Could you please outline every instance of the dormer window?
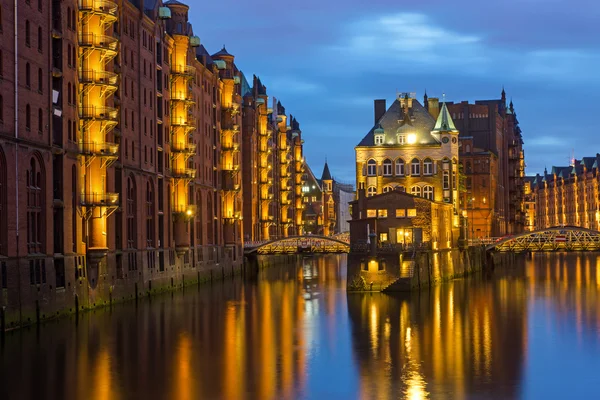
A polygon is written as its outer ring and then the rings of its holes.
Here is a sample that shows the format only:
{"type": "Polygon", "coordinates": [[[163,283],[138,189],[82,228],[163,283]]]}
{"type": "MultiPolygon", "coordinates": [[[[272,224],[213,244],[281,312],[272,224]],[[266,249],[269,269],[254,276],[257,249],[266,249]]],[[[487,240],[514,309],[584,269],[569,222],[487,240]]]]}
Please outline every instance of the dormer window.
{"type": "Polygon", "coordinates": [[[375,135],[375,145],[380,145],[384,143],[384,135],[375,135]]]}
{"type": "Polygon", "coordinates": [[[398,144],[402,145],[406,143],[406,136],[404,135],[397,135],[397,140],[398,144]]]}

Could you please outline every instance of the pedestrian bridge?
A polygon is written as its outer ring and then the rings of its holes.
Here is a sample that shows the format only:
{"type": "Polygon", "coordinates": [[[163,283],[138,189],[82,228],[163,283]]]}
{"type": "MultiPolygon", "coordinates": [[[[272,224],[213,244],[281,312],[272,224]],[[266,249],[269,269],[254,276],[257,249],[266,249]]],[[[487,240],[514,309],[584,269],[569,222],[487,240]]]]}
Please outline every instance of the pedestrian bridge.
{"type": "Polygon", "coordinates": [[[271,255],[282,254],[315,253],[349,253],[350,247],[347,236],[329,236],[331,237],[312,235],[306,236],[295,236],[260,242],[245,242],[244,249],[245,254],[271,255]]]}
{"type": "Polygon", "coordinates": [[[487,244],[486,251],[509,252],[550,251],[600,251],[600,232],[584,228],[572,226],[561,226],[536,231],[528,232],[516,235],[508,235],[497,239],[492,243],[487,244]]]}

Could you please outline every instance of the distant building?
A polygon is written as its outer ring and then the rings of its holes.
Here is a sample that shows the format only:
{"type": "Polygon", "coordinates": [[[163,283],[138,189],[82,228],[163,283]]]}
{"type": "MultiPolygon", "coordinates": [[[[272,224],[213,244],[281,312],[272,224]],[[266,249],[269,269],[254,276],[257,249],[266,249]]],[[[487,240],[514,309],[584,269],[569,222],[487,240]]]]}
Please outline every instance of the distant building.
{"type": "Polygon", "coordinates": [[[449,203],[454,209],[455,222],[458,226],[458,137],[459,133],[454,124],[445,104],[440,107],[438,98],[426,99],[426,108],[408,95],[400,95],[386,111],[385,100],[375,100],[375,112],[374,125],[355,148],[356,156],[356,177],[357,189],[365,189],[368,197],[394,190],[404,191],[418,197],[422,197],[433,201],[449,203]]]}
{"type": "Polygon", "coordinates": [[[535,199],[535,228],[540,229],[563,225],[571,225],[600,231],[600,154],[590,157],[584,157],[580,160],[574,159],[570,166],[553,166],[549,174],[546,169],[542,175],[538,174],[531,179],[532,192],[535,199]]]}
{"type": "Polygon", "coordinates": [[[350,231],[348,221],[351,218],[349,208],[349,202],[354,200],[354,191],[351,184],[346,184],[336,181],[332,175],[326,161],[320,180],[316,178],[311,169],[307,165],[304,179],[306,184],[303,188],[305,207],[303,212],[304,230],[307,233],[323,235],[327,236],[350,231]]]}
{"type": "Polygon", "coordinates": [[[535,182],[536,176],[526,176],[524,180],[524,190],[525,198],[524,196],[525,221],[525,231],[533,231],[537,229],[536,220],[536,195],[534,189],[535,182]]]}
{"type": "Polygon", "coordinates": [[[504,89],[499,100],[481,100],[471,104],[466,101],[454,104],[448,102],[448,108],[465,146],[461,151],[461,164],[467,182],[472,181],[471,187],[466,187],[465,192],[461,199],[461,205],[468,213],[468,217],[474,228],[473,232],[475,237],[495,236],[522,232],[525,227],[524,196],[524,159],[522,135],[512,101],[507,105],[504,89]],[[482,158],[484,151],[489,153],[489,163],[476,165],[477,160],[483,162],[485,158],[482,158]],[[485,188],[475,184],[475,181],[486,184],[485,188]],[[467,169],[467,163],[471,163],[471,173],[467,169]]]}
{"type": "Polygon", "coordinates": [[[455,247],[460,233],[460,228],[453,225],[453,217],[454,211],[451,203],[437,202],[417,196],[407,194],[400,190],[389,191],[385,193],[371,196],[367,196],[365,189],[358,189],[358,198],[351,203],[352,211],[352,219],[350,223],[351,245],[366,243],[369,233],[375,233],[380,244],[399,244],[409,246],[415,244],[427,244],[433,249],[445,249],[455,247]]]}

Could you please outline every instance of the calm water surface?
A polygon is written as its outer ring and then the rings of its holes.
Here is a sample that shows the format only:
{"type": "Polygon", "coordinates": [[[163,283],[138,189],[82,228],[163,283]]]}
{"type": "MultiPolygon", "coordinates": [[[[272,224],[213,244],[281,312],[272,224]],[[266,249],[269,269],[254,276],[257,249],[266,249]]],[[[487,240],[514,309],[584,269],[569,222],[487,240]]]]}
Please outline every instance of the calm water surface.
{"type": "Polygon", "coordinates": [[[346,256],[304,258],[300,263],[264,269],[253,282],[234,281],[185,289],[181,292],[85,314],[77,321],[71,318],[8,334],[0,351],[0,399],[321,399],[493,399],[577,399],[600,398],[600,254],[536,255],[491,275],[459,280],[414,295],[345,294],[346,256]]]}

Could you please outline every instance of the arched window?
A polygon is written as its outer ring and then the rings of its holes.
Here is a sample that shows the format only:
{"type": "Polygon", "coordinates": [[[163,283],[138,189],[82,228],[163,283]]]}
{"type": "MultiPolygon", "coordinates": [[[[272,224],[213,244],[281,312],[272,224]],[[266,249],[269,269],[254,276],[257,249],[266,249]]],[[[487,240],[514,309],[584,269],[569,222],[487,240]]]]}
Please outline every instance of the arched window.
{"type": "Polygon", "coordinates": [[[30,47],[30,41],[31,43],[30,34],[30,22],[27,20],[26,19],[25,26],[25,42],[27,47],[30,47]]]}
{"type": "Polygon", "coordinates": [[[423,187],[423,197],[425,198],[433,201],[434,199],[434,190],[433,186],[427,185],[423,187]]]}
{"type": "Polygon", "coordinates": [[[26,129],[29,130],[31,129],[31,108],[29,104],[26,105],[25,116],[25,121],[26,129]]]}
{"type": "Polygon", "coordinates": [[[389,159],[385,159],[383,163],[383,175],[386,176],[391,176],[392,174],[392,161],[389,159]]]}
{"type": "Polygon", "coordinates": [[[376,176],[377,174],[377,168],[376,161],[372,159],[369,159],[367,163],[367,175],[370,176],[376,176]]]}
{"type": "Polygon", "coordinates": [[[3,150],[0,146],[0,254],[6,256],[8,255],[7,238],[8,227],[7,214],[7,166],[3,150]]]}
{"type": "Polygon", "coordinates": [[[398,176],[404,176],[405,174],[405,164],[403,159],[400,158],[395,161],[395,175],[398,176]]]}
{"type": "Polygon", "coordinates": [[[468,143],[465,147],[465,153],[470,153],[471,149],[471,148],[469,144],[468,143]]]}
{"type": "Polygon", "coordinates": [[[43,75],[42,70],[40,67],[38,70],[38,92],[41,93],[43,92],[43,75]]]}
{"type": "Polygon", "coordinates": [[[420,161],[416,158],[414,158],[411,162],[411,176],[420,176],[420,161]]]}
{"type": "Polygon", "coordinates": [[[401,192],[406,192],[406,188],[404,186],[400,185],[399,185],[394,188],[394,189],[401,192]]]}
{"type": "Polygon", "coordinates": [[[38,51],[41,52],[43,51],[42,44],[42,28],[40,27],[38,27],[38,51]]]}
{"type": "Polygon", "coordinates": [[[44,249],[44,218],[45,216],[43,202],[44,187],[43,170],[38,157],[35,156],[30,159],[29,167],[26,172],[27,198],[27,248],[29,254],[38,253],[43,253],[44,249]]]}
{"type": "Polygon", "coordinates": [[[155,228],[154,225],[154,190],[152,181],[148,179],[146,190],[146,235],[147,247],[150,248],[156,247],[154,245],[155,228]]]}
{"type": "Polygon", "coordinates": [[[422,193],[421,188],[420,186],[413,186],[411,189],[411,194],[415,196],[419,196],[420,197],[422,193]]]}
{"type": "Polygon", "coordinates": [[[31,78],[30,71],[31,73],[31,68],[29,63],[26,63],[25,70],[25,83],[27,88],[30,88],[31,86],[31,78]]]}
{"type": "Polygon", "coordinates": [[[367,190],[367,196],[370,197],[376,195],[377,191],[376,187],[374,186],[369,186],[367,190]]]}
{"type": "Polygon", "coordinates": [[[383,188],[383,193],[387,193],[393,191],[393,188],[390,186],[386,186],[384,187],[383,188]]]}
{"type": "Polygon", "coordinates": [[[132,249],[137,248],[136,243],[136,203],[136,194],[135,179],[131,174],[127,180],[126,203],[127,232],[127,248],[132,249]]]}
{"type": "Polygon", "coordinates": [[[426,175],[432,175],[433,173],[433,163],[431,159],[430,158],[426,158],[423,163],[423,174],[426,175]]]}
{"type": "Polygon", "coordinates": [[[38,111],[38,132],[41,133],[43,132],[43,112],[41,108],[39,108],[38,111]]]}

